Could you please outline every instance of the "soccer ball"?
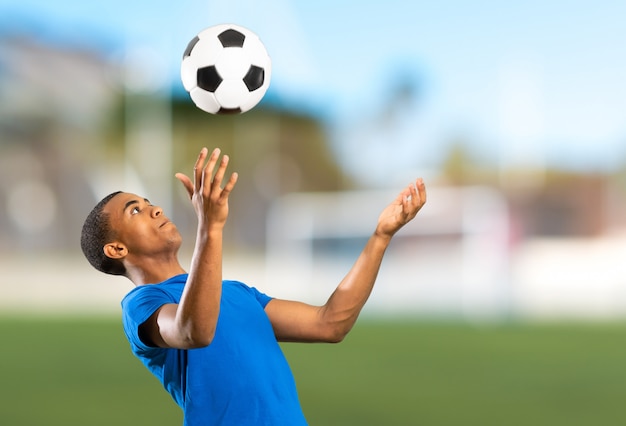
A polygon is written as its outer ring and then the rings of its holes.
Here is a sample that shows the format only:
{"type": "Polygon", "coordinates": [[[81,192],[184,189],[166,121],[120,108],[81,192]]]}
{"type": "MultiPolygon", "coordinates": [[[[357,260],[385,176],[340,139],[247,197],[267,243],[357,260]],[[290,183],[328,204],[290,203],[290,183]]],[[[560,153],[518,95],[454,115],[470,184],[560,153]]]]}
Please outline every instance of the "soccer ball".
{"type": "Polygon", "coordinates": [[[263,44],[257,35],[246,28],[232,24],[222,24],[206,28],[190,41],[184,53],[181,68],[181,78],[184,87],[197,107],[212,114],[236,114],[248,111],[260,102],[269,87],[271,72],[271,61],[263,44]]]}

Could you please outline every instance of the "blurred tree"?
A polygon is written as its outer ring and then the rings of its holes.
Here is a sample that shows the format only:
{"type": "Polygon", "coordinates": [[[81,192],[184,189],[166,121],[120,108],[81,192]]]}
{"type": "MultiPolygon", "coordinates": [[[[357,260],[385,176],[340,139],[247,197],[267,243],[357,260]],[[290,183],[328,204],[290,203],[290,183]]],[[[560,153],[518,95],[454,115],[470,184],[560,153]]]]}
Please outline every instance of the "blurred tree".
{"type": "Polygon", "coordinates": [[[463,185],[470,184],[478,178],[477,173],[479,168],[477,162],[473,156],[468,143],[461,136],[453,139],[441,166],[441,172],[444,179],[451,185],[463,185]]]}
{"type": "Polygon", "coordinates": [[[254,246],[263,246],[265,242],[265,228],[266,212],[274,198],[296,191],[336,191],[346,184],[347,180],[329,148],[327,136],[321,122],[314,117],[261,106],[241,115],[212,115],[199,110],[187,99],[173,98],[173,113],[174,169],[187,172],[201,147],[220,147],[222,152],[231,156],[231,170],[239,172],[240,178],[237,187],[231,198],[232,212],[229,221],[234,224],[232,235],[234,242],[254,246]]]}
{"type": "MultiPolygon", "coordinates": [[[[11,247],[76,249],[82,221],[97,199],[116,189],[127,189],[129,175],[150,193],[168,195],[168,190],[161,187],[171,184],[176,198],[185,196],[170,172],[179,171],[189,173],[200,147],[218,147],[232,156],[232,170],[240,173],[240,181],[232,199],[233,239],[242,244],[263,245],[265,235],[265,212],[275,198],[293,191],[334,191],[349,183],[329,148],[325,128],[315,116],[295,113],[261,105],[243,115],[231,116],[214,116],[197,109],[187,95],[170,99],[168,90],[134,92],[125,87],[119,64],[112,63],[102,52],[47,45],[36,39],[20,38],[0,38],[0,158],[6,166],[0,173],[0,209],[0,247],[11,247]],[[29,234],[17,228],[23,210],[17,200],[30,199],[15,192],[15,171],[25,171],[25,164],[30,166],[28,178],[38,185],[25,188],[47,188],[52,205],[58,208],[47,227],[32,228],[29,234]],[[141,143],[128,143],[135,136],[141,143]],[[170,139],[171,149],[162,146],[170,139]],[[148,149],[153,138],[154,142],[155,150],[148,149]],[[14,212],[9,218],[6,211],[14,212]]],[[[153,201],[163,204],[171,203],[172,215],[183,231],[196,227],[187,203],[165,199],[153,201]]]]}

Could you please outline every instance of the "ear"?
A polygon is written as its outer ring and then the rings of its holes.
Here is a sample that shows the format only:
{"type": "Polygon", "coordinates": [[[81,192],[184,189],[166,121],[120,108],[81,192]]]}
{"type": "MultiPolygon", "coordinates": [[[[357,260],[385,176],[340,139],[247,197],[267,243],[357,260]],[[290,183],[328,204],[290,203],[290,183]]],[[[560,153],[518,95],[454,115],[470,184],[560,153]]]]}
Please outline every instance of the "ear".
{"type": "Polygon", "coordinates": [[[112,242],[114,243],[109,243],[105,245],[103,249],[105,256],[114,259],[122,259],[128,254],[128,250],[124,244],[117,242],[112,242]]]}

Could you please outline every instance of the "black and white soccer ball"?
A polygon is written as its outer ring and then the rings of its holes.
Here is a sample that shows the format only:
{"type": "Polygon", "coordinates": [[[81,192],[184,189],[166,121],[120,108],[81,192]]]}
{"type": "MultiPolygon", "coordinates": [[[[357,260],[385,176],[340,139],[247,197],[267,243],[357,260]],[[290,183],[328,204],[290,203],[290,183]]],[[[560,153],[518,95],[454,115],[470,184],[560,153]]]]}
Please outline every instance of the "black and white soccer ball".
{"type": "Polygon", "coordinates": [[[234,24],[222,24],[206,28],[190,41],[184,53],[181,68],[181,78],[184,87],[197,107],[212,114],[234,114],[246,112],[259,103],[269,87],[271,75],[271,60],[263,44],[257,35],[248,29],[234,24]]]}

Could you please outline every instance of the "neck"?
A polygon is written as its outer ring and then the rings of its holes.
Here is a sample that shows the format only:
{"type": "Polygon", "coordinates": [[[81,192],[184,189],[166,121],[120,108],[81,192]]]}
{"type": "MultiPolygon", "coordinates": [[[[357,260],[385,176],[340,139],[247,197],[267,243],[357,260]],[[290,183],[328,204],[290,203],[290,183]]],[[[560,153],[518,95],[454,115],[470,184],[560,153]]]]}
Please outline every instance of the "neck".
{"type": "Polygon", "coordinates": [[[130,264],[126,264],[127,276],[133,283],[135,286],[139,286],[149,284],[156,284],[164,281],[174,276],[182,274],[186,272],[177,259],[170,260],[170,261],[159,259],[160,260],[143,262],[139,265],[130,264]]]}

